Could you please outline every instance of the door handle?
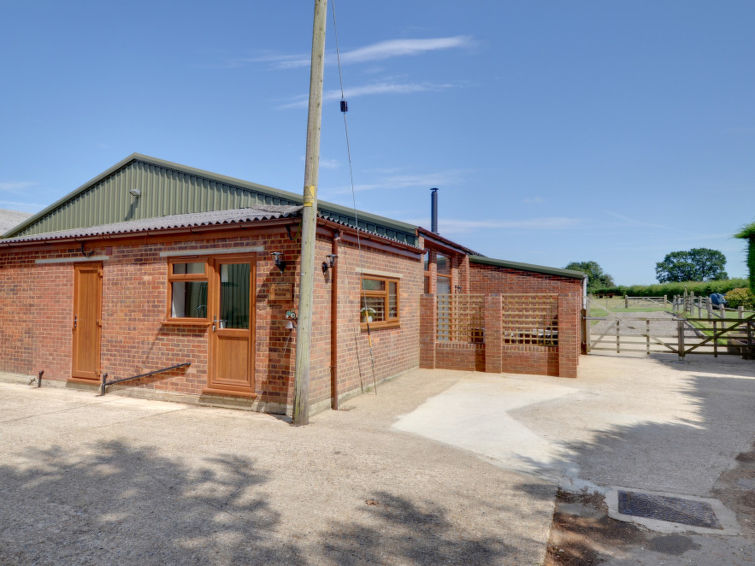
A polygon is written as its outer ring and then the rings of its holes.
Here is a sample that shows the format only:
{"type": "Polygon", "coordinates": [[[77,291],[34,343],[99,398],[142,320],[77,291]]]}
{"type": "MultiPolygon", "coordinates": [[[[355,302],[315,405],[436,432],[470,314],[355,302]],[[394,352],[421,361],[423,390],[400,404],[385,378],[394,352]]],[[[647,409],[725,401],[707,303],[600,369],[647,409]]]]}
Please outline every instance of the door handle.
{"type": "Polygon", "coordinates": [[[215,315],[213,318],[212,329],[212,331],[215,332],[216,330],[217,321],[217,317],[215,315]]]}
{"type": "Polygon", "coordinates": [[[77,316],[74,316],[73,328],[76,329],[77,327],[77,316]]]}

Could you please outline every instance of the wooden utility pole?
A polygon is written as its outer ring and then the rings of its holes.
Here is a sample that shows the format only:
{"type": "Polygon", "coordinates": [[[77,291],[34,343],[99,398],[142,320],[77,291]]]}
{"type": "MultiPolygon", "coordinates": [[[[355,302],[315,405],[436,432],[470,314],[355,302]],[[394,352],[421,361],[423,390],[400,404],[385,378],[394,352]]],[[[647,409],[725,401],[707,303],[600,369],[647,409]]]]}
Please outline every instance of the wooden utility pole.
{"type": "Polygon", "coordinates": [[[295,382],[293,413],[293,424],[297,426],[309,424],[309,414],[310,354],[311,344],[316,229],[317,211],[317,191],[322,101],[325,36],[327,9],[327,0],[315,0],[310,80],[304,187],[303,194],[301,268],[299,306],[296,343],[295,382]]]}

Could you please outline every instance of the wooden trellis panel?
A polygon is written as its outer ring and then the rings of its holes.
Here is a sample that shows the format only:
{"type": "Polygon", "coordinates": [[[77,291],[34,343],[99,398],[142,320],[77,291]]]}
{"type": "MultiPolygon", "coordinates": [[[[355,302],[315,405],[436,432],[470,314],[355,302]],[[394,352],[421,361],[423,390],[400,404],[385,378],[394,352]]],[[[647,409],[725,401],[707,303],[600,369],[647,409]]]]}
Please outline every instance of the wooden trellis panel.
{"type": "Polygon", "coordinates": [[[484,343],[484,295],[450,294],[437,296],[437,340],[441,342],[484,343]]]}
{"type": "Polygon", "coordinates": [[[502,299],[502,321],[503,343],[506,348],[524,351],[546,347],[557,349],[558,343],[558,294],[503,294],[502,299]]]}

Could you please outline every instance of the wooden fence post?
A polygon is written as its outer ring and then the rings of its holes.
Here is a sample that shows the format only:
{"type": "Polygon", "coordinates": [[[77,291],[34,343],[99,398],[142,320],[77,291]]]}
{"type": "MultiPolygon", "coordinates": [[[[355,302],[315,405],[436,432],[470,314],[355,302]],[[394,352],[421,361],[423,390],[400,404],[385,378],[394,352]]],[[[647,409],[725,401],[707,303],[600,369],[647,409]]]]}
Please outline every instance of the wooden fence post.
{"type": "Polygon", "coordinates": [[[624,298],[625,304],[625,308],[629,309],[629,300],[627,295],[625,295],[624,298]]]}
{"type": "Polygon", "coordinates": [[[680,359],[683,359],[685,355],[684,347],[684,323],[681,319],[677,322],[678,342],[678,355],[680,359]]]}
{"type": "Polygon", "coordinates": [[[616,348],[617,353],[620,353],[620,319],[616,319],[616,348]]]}
{"type": "Polygon", "coordinates": [[[590,350],[590,323],[587,318],[588,314],[587,309],[581,309],[581,331],[582,338],[581,351],[582,354],[589,354],[590,350]]]}
{"type": "Polygon", "coordinates": [[[650,319],[646,319],[646,354],[649,355],[650,353],[650,319]]]}
{"type": "Polygon", "coordinates": [[[738,317],[740,320],[744,318],[744,306],[740,305],[738,308],[738,317]]]}

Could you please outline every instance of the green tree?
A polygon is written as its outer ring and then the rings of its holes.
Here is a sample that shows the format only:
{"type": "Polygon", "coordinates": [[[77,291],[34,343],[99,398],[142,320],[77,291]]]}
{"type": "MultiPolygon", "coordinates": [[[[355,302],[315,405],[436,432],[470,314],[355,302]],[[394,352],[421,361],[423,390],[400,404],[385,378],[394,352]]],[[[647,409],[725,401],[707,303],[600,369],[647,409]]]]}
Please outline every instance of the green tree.
{"type": "Polygon", "coordinates": [[[728,275],[724,270],[726,262],[726,258],[722,252],[706,248],[696,248],[688,251],[677,251],[667,254],[662,262],[656,263],[656,277],[660,283],[671,282],[699,281],[722,280],[728,279],[728,275]]]}
{"type": "Polygon", "coordinates": [[[755,294],[755,222],[744,227],[740,232],[735,235],[735,237],[749,240],[747,260],[749,271],[749,280],[750,290],[755,294]]]}
{"type": "Polygon", "coordinates": [[[564,269],[579,271],[588,275],[588,292],[592,292],[596,290],[615,286],[612,276],[604,272],[601,266],[596,261],[583,261],[581,262],[571,262],[564,269]]]}

